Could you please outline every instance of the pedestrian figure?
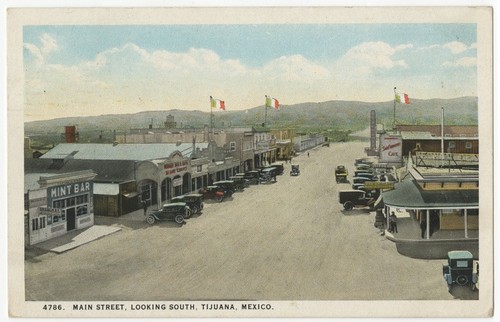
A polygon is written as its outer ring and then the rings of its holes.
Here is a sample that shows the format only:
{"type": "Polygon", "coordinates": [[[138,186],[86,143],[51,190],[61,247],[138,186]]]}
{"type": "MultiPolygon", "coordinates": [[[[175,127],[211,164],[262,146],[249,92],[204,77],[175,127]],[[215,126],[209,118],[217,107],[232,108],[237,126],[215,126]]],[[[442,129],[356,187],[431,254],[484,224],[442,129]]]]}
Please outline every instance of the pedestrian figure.
{"type": "Polygon", "coordinates": [[[309,156],[309,151],[307,154],[308,158],[309,156]]]}
{"type": "Polygon", "coordinates": [[[274,182],[278,181],[276,179],[276,175],[277,174],[273,173],[273,178],[274,182]]]}
{"type": "Polygon", "coordinates": [[[144,216],[148,215],[147,214],[147,203],[145,200],[141,203],[143,204],[144,216]]]}
{"type": "Polygon", "coordinates": [[[426,229],[427,225],[425,218],[422,218],[422,220],[420,224],[421,232],[421,238],[424,238],[425,236],[426,229]]]}
{"type": "Polygon", "coordinates": [[[394,212],[392,212],[390,217],[390,221],[391,231],[397,233],[398,233],[397,224],[397,218],[394,212]]]}

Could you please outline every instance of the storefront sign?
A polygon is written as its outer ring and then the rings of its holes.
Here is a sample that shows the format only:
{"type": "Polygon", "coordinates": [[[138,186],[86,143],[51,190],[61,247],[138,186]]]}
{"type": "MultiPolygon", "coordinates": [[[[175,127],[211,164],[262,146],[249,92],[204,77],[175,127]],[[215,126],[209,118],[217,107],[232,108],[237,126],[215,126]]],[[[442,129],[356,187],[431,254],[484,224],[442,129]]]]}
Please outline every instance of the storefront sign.
{"type": "Polygon", "coordinates": [[[173,185],[174,187],[181,186],[182,186],[182,178],[176,178],[172,180],[173,185]]]}
{"type": "Polygon", "coordinates": [[[364,189],[368,190],[375,189],[393,189],[394,187],[394,183],[392,182],[384,182],[370,181],[366,181],[364,184],[364,189]]]}
{"type": "Polygon", "coordinates": [[[188,170],[189,161],[185,160],[177,162],[172,162],[164,164],[163,167],[165,170],[165,174],[168,175],[169,175],[186,171],[188,170]]]}
{"type": "Polygon", "coordinates": [[[385,134],[380,135],[380,163],[393,162],[402,162],[402,140],[401,136],[385,134]]]}
{"type": "Polygon", "coordinates": [[[47,206],[53,206],[52,202],[53,200],[70,198],[78,195],[89,194],[89,200],[92,200],[93,194],[93,181],[83,181],[81,182],[73,183],[65,185],[55,186],[47,188],[47,206]]]}
{"type": "Polygon", "coordinates": [[[45,207],[39,207],[39,215],[42,216],[51,216],[55,215],[58,216],[62,214],[62,209],[45,207]]]}

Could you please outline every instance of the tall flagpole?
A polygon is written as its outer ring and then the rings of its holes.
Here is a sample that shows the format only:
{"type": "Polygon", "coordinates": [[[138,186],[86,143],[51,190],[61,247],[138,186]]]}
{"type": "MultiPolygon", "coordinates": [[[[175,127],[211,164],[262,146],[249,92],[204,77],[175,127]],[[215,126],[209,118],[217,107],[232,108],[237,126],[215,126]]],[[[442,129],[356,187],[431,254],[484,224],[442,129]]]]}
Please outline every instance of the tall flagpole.
{"type": "Polygon", "coordinates": [[[265,116],[264,127],[266,126],[267,122],[267,95],[264,96],[266,97],[265,104],[265,116]]]}
{"type": "Polygon", "coordinates": [[[393,115],[393,132],[397,131],[396,130],[395,122],[396,118],[396,87],[394,87],[394,98],[393,115]]]}
{"type": "Polygon", "coordinates": [[[210,131],[213,137],[213,119],[212,108],[213,110],[212,105],[212,101],[213,99],[211,95],[210,98],[210,131]]]}

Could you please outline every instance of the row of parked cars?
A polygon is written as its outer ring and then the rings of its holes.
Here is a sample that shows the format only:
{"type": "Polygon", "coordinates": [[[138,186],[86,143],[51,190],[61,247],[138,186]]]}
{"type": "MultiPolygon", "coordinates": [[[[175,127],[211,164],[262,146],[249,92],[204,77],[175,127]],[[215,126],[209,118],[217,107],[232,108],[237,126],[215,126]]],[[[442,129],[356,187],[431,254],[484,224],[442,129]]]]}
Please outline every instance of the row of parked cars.
{"type": "MultiPolygon", "coordinates": [[[[377,199],[380,195],[380,189],[369,189],[365,188],[366,182],[382,182],[395,181],[395,180],[391,173],[379,172],[373,167],[373,162],[362,158],[356,159],[354,163],[355,169],[352,180],[352,189],[339,191],[339,201],[343,206],[345,210],[350,210],[356,207],[368,207],[373,208],[376,204],[377,199]]],[[[338,165],[335,174],[337,183],[350,183],[347,178],[348,172],[344,165],[338,165]]]]}
{"type": "Polygon", "coordinates": [[[153,224],[157,221],[169,220],[174,221],[180,225],[185,224],[185,219],[189,218],[194,214],[198,214],[202,212],[204,205],[204,200],[211,199],[221,203],[225,198],[229,198],[237,191],[242,191],[251,185],[254,185],[271,182],[278,175],[282,175],[284,170],[283,164],[270,164],[272,165],[243,173],[238,173],[226,180],[217,181],[206,187],[201,189],[196,193],[192,193],[172,198],[169,203],[163,205],[161,209],[154,211],[146,216],[146,223],[153,224]]]}

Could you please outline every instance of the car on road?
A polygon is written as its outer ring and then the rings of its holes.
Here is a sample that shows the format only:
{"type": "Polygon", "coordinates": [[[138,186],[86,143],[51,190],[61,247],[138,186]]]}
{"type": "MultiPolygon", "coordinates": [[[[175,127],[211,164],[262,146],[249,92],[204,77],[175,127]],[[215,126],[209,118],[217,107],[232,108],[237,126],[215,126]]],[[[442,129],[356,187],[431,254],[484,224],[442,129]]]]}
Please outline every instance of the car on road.
{"type": "Polygon", "coordinates": [[[335,175],[337,184],[338,183],[348,183],[348,178],[347,180],[348,172],[347,168],[343,165],[338,165],[335,170],[335,175]]]}
{"type": "Polygon", "coordinates": [[[249,184],[253,184],[255,185],[260,183],[260,171],[256,170],[252,170],[244,173],[244,177],[247,181],[248,179],[249,184]]]}
{"type": "Polygon", "coordinates": [[[474,268],[473,266],[474,262],[472,253],[468,251],[464,250],[457,250],[448,252],[447,257],[448,261],[448,265],[443,265],[443,277],[447,284],[449,292],[451,290],[453,285],[466,286],[470,286],[473,291],[476,290],[476,284],[478,281],[478,263],[476,263],[476,272],[474,272],[474,268]]]}
{"type": "Polygon", "coordinates": [[[281,163],[273,163],[267,167],[266,168],[274,167],[276,175],[282,175],[284,172],[284,165],[281,163]]]}
{"type": "Polygon", "coordinates": [[[249,187],[250,184],[248,179],[245,179],[244,174],[245,173],[239,173],[232,176],[229,179],[233,181],[235,190],[239,191],[243,191],[245,187],[246,188],[249,187]]]}
{"type": "Polygon", "coordinates": [[[273,179],[276,180],[276,174],[277,176],[276,170],[277,169],[273,167],[269,167],[262,170],[261,169],[260,178],[260,183],[268,183],[272,181],[273,179]]]}
{"type": "Polygon", "coordinates": [[[300,175],[300,168],[298,164],[292,164],[291,167],[290,175],[292,176],[296,176],[300,175]]]}
{"type": "Polygon", "coordinates": [[[355,207],[368,207],[372,209],[376,200],[377,199],[370,196],[367,196],[366,191],[360,190],[343,190],[339,192],[339,203],[342,204],[345,210],[351,210],[355,207]]]}
{"type": "Polygon", "coordinates": [[[154,211],[146,216],[146,222],[151,225],[158,221],[165,221],[172,220],[176,222],[177,224],[181,225],[185,222],[184,219],[191,216],[191,210],[186,203],[180,202],[172,203],[163,205],[161,209],[154,211]]]}
{"type": "Polygon", "coordinates": [[[221,188],[217,186],[208,186],[199,190],[199,193],[202,194],[204,199],[213,199],[219,202],[222,202],[225,197],[225,195],[221,188]]]}
{"type": "Polygon", "coordinates": [[[227,197],[231,197],[236,190],[235,186],[234,181],[230,180],[224,180],[220,181],[217,181],[212,184],[214,186],[220,187],[220,189],[224,192],[224,196],[227,197]]]}
{"type": "MultiPolygon", "coordinates": [[[[203,201],[203,195],[201,194],[192,193],[192,194],[183,195],[181,196],[177,196],[171,199],[169,203],[185,202],[191,210],[191,214],[198,214],[202,211],[204,206],[203,201]]],[[[188,216],[184,218],[188,218],[191,216],[188,216]]]]}

